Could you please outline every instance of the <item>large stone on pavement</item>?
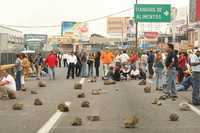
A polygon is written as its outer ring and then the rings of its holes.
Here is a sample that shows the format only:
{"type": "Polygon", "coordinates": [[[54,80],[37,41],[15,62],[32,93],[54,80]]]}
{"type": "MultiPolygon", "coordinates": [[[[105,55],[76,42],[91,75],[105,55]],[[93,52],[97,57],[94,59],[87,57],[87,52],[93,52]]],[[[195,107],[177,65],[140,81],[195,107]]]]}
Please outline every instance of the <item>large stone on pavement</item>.
{"type": "Polygon", "coordinates": [[[171,113],[169,117],[170,121],[178,121],[179,119],[179,117],[177,113],[172,113],[172,115],[171,113]]]}
{"type": "Polygon", "coordinates": [[[32,91],[29,93],[34,94],[36,94],[34,95],[38,94],[38,92],[34,90],[30,90],[32,91]]]}
{"type": "Polygon", "coordinates": [[[95,114],[87,116],[87,119],[91,121],[100,121],[100,116],[98,114],[95,114]]]}
{"type": "Polygon", "coordinates": [[[80,98],[85,98],[85,93],[80,93],[80,95],[79,93],[77,97],[80,98]]]}
{"type": "Polygon", "coordinates": [[[125,118],[124,125],[125,128],[135,128],[136,124],[140,121],[139,120],[135,115],[131,116],[127,116],[129,117],[125,118]]]}
{"type": "Polygon", "coordinates": [[[100,95],[100,90],[92,90],[92,93],[90,94],[95,95],[100,95]]]}
{"type": "Polygon", "coordinates": [[[62,103],[57,106],[57,107],[59,111],[64,112],[68,112],[69,111],[69,107],[64,103],[62,103]]]}
{"type": "Polygon", "coordinates": [[[180,110],[183,111],[190,111],[190,107],[185,103],[180,103],[179,106],[180,110]]]}
{"type": "Polygon", "coordinates": [[[46,87],[48,85],[43,81],[39,81],[38,86],[41,87],[46,87]]]}
{"type": "Polygon", "coordinates": [[[78,117],[76,118],[72,121],[72,126],[81,126],[82,124],[82,119],[78,117]]]}
{"type": "Polygon", "coordinates": [[[159,102],[158,98],[155,98],[152,103],[153,104],[157,104],[159,102]]]}
{"type": "Polygon", "coordinates": [[[16,93],[14,92],[10,92],[8,95],[9,98],[12,99],[16,99],[16,93]]]}
{"type": "Polygon", "coordinates": [[[81,103],[81,107],[85,108],[89,108],[90,107],[90,103],[88,101],[84,101],[81,103]]]}
{"type": "Polygon", "coordinates": [[[146,80],[143,80],[139,82],[138,85],[146,85],[146,80]]]}
{"type": "Polygon", "coordinates": [[[39,106],[43,105],[43,102],[38,98],[34,100],[34,105],[39,106]]]}
{"type": "Polygon", "coordinates": [[[24,106],[23,105],[22,103],[16,103],[12,106],[13,110],[22,110],[24,106]]]}
{"type": "Polygon", "coordinates": [[[112,80],[104,80],[104,85],[111,85],[116,84],[116,82],[112,80]]]}
{"type": "Polygon", "coordinates": [[[82,84],[80,83],[75,83],[74,85],[74,89],[82,89],[82,84]]]}
{"type": "Polygon", "coordinates": [[[150,86],[146,86],[144,89],[144,92],[147,93],[151,93],[151,87],[150,86]]]}

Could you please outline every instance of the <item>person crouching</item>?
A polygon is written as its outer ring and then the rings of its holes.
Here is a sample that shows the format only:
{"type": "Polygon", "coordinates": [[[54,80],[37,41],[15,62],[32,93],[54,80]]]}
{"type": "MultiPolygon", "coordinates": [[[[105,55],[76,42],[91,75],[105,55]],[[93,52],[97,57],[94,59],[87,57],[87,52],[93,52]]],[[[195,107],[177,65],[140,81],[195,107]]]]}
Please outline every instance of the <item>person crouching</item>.
{"type": "Polygon", "coordinates": [[[1,92],[0,98],[3,100],[12,99],[16,99],[16,84],[14,78],[9,74],[8,74],[6,70],[0,70],[0,77],[1,75],[0,84],[0,94],[1,92]]]}

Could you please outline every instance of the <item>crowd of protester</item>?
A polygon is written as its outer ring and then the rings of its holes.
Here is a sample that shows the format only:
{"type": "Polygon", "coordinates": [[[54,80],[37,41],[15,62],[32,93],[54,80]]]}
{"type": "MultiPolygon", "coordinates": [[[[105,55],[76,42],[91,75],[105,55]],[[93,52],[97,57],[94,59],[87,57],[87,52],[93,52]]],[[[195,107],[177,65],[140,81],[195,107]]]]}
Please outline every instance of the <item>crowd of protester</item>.
{"type": "Polygon", "coordinates": [[[57,53],[53,51],[50,52],[46,55],[42,56],[41,52],[34,55],[27,55],[22,53],[16,55],[15,70],[15,79],[9,74],[4,70],[0,70],[0,75],[1,79],[0,84],[1,92],[3,92],[3,97],[10,96],[10,94],[12,98],[16,97],[15,91],[19,91],[25,89],[24,86],[25,82],[31,77],[36,77],[36,79],[44,79],[55,80],[56,78],[55,67],[62,67],[66,68],[66,79],[79,77],[100,79],[100,74],[103,80],[127,81],[130,80],[141,80],[139,84],[141,85],[145,85],[147,81],[147,77],[154,82],[156,90],[161,91],[167,96],[173,98],[177,98],[177,91],[185,91],[192,86],[192,103],[195,105],[200,105],[200,98],[199,94],[200,84],[200,49],[196,48],[191,51],[178,51],[174,50],[174,46],[172,44],[168,44],[168,48],[164,51],[156,50],[141,51],[140,53],[134,50],[118,50],[112,51],[107,48],[101,51],[93,52],[89,51],[71,52],[57,53]],[[101,67],[103,69],[100,71],[101,67]]]}

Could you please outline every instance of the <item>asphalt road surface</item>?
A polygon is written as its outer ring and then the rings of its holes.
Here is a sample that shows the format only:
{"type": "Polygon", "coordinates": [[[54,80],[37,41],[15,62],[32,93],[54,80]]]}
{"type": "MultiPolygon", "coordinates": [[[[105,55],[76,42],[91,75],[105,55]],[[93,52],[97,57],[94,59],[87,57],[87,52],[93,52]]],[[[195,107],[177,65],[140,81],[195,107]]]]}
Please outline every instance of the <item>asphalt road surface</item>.
{"type": "Polygon", "coordinates": [[[80,78],[73,80],[72,79],[66,80],[65,69],[57,69],[56,81],[47,81],[47,87],[43,88],[37,87],[38,81],[28,81],[26,85],[28,89],[26,92],[19,92],[17,100],[4,101],[0,101],[0,133],[39,133],[40,129],[44,129],[42,133],[134,133],[195,133],[200,132],[200,116],[191,111],[184,112],[179,110],[179,105],[184,99],[180,96],[175,102],[170,99],[163,101],[161,106],[151,104],[154,98],[158,97],[163,93],[154,91],[148,94],[143,91],[144,86],[139,86],[137,81],[127,81],[119,82],[115,85],[111,85],[107,86],[103,85],[103,81],[99,80],[95,83],[89,83],[86,78],[82,90],[74,90],[73,87],[75,82],[80,82],[80,78]],[[123,123],[125,116],[135,114],[139,119],[139,123],[135,128],[127,129],[123,128],[123,123]],[[70,111],[62,114],[54,120],[55,125],[51,120],[52,116],[57,115],[57,105],[63,102],[71,102],[70,111]],[[83,125],[78,127],[72,127],[71,123],[75,117],[80,117],[83,121],[83,125]],[[24,109],[20,111],[16,111],[12,110],[12,105],[16,102],[20,102],[24,104],[24,109]],[[92,122],[87,120],[87,116],[93,114],[99,114],[101,120],[97,122],[92,122]],[[169,115],[176,112],[180,117],[179,121],[175,122],[169,121],[169,115]],[[91,94],[92,89],[103,89],[104,93],[96,96],[92,95],[91,94]],[[34,106],[33,103],[35,98],[39,98],[43,101],[44,105],[40,106],[34,106]],[[86,100],[90,102],[90,108],[81,108],[81,102],[86,100]],[[77,93],[84,92],[86,97],[82,99],[77,99],[77,93]],[[39,95],[31,95],[30,92],[31,89],[38,91],[39,95]]]}

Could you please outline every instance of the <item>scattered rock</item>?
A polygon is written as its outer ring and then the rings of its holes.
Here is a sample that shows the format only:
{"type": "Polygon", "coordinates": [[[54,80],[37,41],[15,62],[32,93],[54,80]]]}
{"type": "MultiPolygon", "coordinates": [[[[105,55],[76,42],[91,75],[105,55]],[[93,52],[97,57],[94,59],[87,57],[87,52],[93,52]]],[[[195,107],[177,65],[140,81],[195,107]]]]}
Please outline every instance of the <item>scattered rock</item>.
{"type": "Polygon", "coordinates": [[[38,106],[43,105],[42,101],[38,98],[34,100],[34,105],[38,106]]]}
{"type": "Polygon", "coordinates": [[[38,92],[34,90],[31,90],[31,94],[38,94],[38,92]]]}
{"type": "Polygon", "coordinates": [[[179,106],[181,111],[190,111],[190,107],[185,103],[180,103],[179,106]]]}
{"type": "Polygon", "coordinates": [[[80,95],[79,93],[77,97],[80,98],[85,98],[85,93],[80,93],[80,95]]]}
{"type": "Polygon", "coordinates": [[[157,103],[158,106],[161,106],[162,104],[159,100],[157,103]]]}
{"type": "Polygon", "coordinates": [[[81,103],[81,107],[85,108],[89,108],[90,107],[90,103],[87,101],[85,101],[81,103]]]}
{"type": "Polygon", "coordinates": [[[151,87],[150,86],[146,86],[144,89],[144,92],[147,93],[151,93],[151,87]]]}
{"type": "Polygon", "coordinates": [[[74,88],[75,89],[82,89],[82,84],[78,83],[75,83],[74,88]]]}
{"type": "Polygon", "coordinates": [[[41,87],[46,87],[46,83],[42,81],[39,81],[38,86],[41,87]]]}
{"type": "Polygon", "coordinates": [[[118,87],[117,89],[114,90],[119,91],[118,87]]]}
{"type": "Polygon", "coordinates": [[[151,103],[154,104],[158,104],[159,101],[158,98],[155,98],[153,102],[151,103]]]}
{"type": "Polygon", "coordinates": [[[12,106],[13,110],[22,110],[23,108],[23,104],[21,103],[16,103],[12,106]]]}
{"type": "Polygon", "coordinates": [[[111,85],[116,84],[116,82],[112,80],[104,80],[104,85],[111,85]]]}
{"type": "Polygon", "coordinates": [[[72,126],[81,126],[82,124],[82,119],[78,117],[74,119],[72,123],[72,126]]]}
{"type": "Polygon", "coordinates": [[[163,95],[159,97],[159,100],[165,100],[169,98],[167,95],[163,95]]]}
{"type": "Polygon", "coordinates": [[[23,92],[27,91],[27,88],[22,88],[22,91],[25,91],[23,92]]]}
{"type": "Polygon", "coordinates": [[[14,92],[10,92],[8,95],[9,99],[16,99],[16,93],[14,92]]]}
{"type": "Polygon", "coordinates": [[[169,117],[170,121],[178,121],[179,117],[178,114],[174,113],[172,113],[172,115],[171,113],[169,117]]]}
{"type": "Polygon", "coordinates": [[[98,90],[92,90],[92,95],[100,95],[100,91],[98,90]]]}
{"type": "Polygon", "coordinates": [[[87,119],[91,121],[100,121],[100,116],[96,114],[95,115],[91,115],[87,116],[87,119]]]}
{"type": "Polygon", "coordinates": [[[68,112],[69,111],[69,107],[64,103],[62,103],[57,106],[58,110],[60,110],[62,112],[68,112]]]}
{"type": "Polygon", "coordinates": [[[146,85],[146,80],[143,80],[139,82],[138,85],[146,85]]]}
{"type": "Polygon", "coordinates": [[[124,125],[125,128],[134,128],[135,126],[139,121],[139,120],[136,116],[132,115],[134,116],[127,116],[129,117],[125,118],[124,125]]]}

